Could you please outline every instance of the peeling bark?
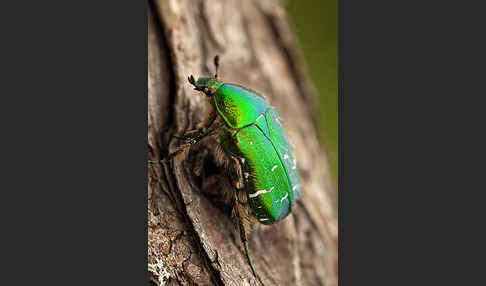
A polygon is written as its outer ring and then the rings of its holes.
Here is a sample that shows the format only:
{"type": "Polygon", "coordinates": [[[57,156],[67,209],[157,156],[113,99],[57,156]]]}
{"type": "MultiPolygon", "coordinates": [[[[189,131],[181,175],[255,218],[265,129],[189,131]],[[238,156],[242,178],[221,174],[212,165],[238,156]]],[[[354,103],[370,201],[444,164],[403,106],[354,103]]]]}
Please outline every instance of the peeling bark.
{"type": "MultiPolygon", "coordinates": [[[[241,84],[264,94],[279,111],[291,142],[295,145],[294,155],[297,159],[303,187],[302,197],[290,216],[273,226],[262,226],[249,236],[249,246],[255,268],[264,285],[337,285],[337,209],[325,153],[318,141],[313,99],[313,89],[305,72],[298,49],[281,2],[276,1],[198,0],[149,0],[148,55],[148,142],[150,159],[160,159],[178,147],[172,136],[193,129],[203,118],[205,107],[202,100],[187,82],[187,76],[194,73],[195,77],[213,75],[213,56],[220,55],[220,77],[227,82],[241,84]]],[[[261,285],[252,275],[236,230],[231,220],[231,207],[221,199],[228,185],[221,171],[215,166],[208,150],[202,146],[190,150],[184,160],[176,159],[162,165],[150,165],[148,169],[148,245],[149,283],[168,285],[261,285]]]]}

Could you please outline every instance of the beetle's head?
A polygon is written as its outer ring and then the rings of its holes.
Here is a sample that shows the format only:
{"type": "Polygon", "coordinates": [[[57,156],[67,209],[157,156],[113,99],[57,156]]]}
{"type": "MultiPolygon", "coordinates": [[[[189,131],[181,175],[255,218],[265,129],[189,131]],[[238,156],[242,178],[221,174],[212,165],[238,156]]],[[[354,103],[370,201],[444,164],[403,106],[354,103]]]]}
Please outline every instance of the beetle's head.
{"type": "Polygon", "coordinates": [[[214,61],[216,72],[214,77],[201,77],[196,81],[192,74],[188,79],[189,83],[193,85],[195,90],[201,91],[208,96],[211,96],[215,94],[218,89],[223,83],[218,78],[219,56],[215,56],[214,61]]]}
{"type": "Polygon", "coordinates": [[[193,85],[195,90],[201,91],[208,96],[212,96],[223,83],[218,79],[216,78],[200,77],[196,82],[193,76],[191,75],[188,79],[189,83],[193,85]]]}

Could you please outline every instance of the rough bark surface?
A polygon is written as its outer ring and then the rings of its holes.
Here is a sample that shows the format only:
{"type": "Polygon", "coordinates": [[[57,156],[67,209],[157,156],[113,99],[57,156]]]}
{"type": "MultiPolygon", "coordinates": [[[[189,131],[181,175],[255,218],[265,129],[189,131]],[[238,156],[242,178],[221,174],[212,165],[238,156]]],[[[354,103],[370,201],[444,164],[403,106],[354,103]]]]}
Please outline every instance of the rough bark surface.
{"type": "Polygon", "coordinates": [[[225,81],[244,85],[264,94],[279,111],[294,149],[303,186],[302,198],[289,217],[272,226],[262,226],[250,235],[249,246],[259,280],[254,278],[248,265],[238,233],[231,219],[231,207],[219,199],[228,186],[222,173],[213,163],[211,155],[205,147],[192,148],[182,160],[179,156],[164,165],[148,165],[148,243],[149,283],[160,285],[272,285],[337,285],[337,207],[325,154],[318,142],[314,117],[312,89],[306,74],[282,3],[277,1],[199,0],[149,0],[148,43],[148,142],[150,159],[162,158],[177,148],[178,141],[172,136],[192,129],[203,119],[204,111],[203,98],[196,93],[187,81],[187,76],[194,74],[195,78],[214,74],[213,58],[217,53],[220,57],[220,77],[225,81]]]}

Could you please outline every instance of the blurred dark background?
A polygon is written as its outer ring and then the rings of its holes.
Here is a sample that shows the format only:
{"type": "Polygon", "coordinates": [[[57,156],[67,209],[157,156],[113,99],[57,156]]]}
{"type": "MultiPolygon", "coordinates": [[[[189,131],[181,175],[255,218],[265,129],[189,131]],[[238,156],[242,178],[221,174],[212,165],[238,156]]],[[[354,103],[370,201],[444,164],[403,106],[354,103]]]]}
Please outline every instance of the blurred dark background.
{"type": "Polygon", "coordinates": [[[319,116],[319,129],[320,139],[327,151],[333,179],[337,184],[338,170],[338,53],[338,4],[337,0],[324,0],[320,1],[304,0],[288,0],[286,5],[289,16],[298,39],[306,62],[307,68],[316,89],[318,104],[317,109],[319,116]]]}

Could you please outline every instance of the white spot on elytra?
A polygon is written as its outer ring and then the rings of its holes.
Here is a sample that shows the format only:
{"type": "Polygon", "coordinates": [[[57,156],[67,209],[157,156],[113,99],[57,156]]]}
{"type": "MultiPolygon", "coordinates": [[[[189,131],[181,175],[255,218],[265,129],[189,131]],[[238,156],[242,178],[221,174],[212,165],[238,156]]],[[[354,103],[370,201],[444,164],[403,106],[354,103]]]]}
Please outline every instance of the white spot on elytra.
{"type": "Polygon", "coordinates": [[[259,221],[267,221],[270,219],[266,218],[263,218],[259,219],[259,221]]]}
{"type": "Polygon", "coordinates": [[[271,170],[273,172],[277,167],[277,165],[274,165],[271,170]]]}
{"type": "Polygon", "coordinates": [[[250,141],[250,145],[254,144],[253,143],[253,141],[250,141]]]}
{"type": "Polygon", "coordinates": [[[241,158],[242,165],[243,164],[244,164],[246,160],[245,158],[241,158]]]}
{"type": "Polygon", "coordinates": [[[283,158],[286,159],[290,158],[289,157],[288,154],[284,154],[283,158]]]}
{"type": "Polygon", "coordinates": [[[249,177],[249,173],[247,172],[245,172],[244,175],[246,179],[249,177]]]}
{"type": "Polygon", "coordinates": [[[270,191],[264,190],[260,190],[252,194],[249,194],[249,197],[252,198],[259,196],[261,194],[267,193],[271,191],[270,189],[270,191]]]}
{"type": "Polygon", "coordinates": [[[285,200],[288,196],[288,192],[286,192],[286,194],[281,200],[281,202],[285,200]]]}

